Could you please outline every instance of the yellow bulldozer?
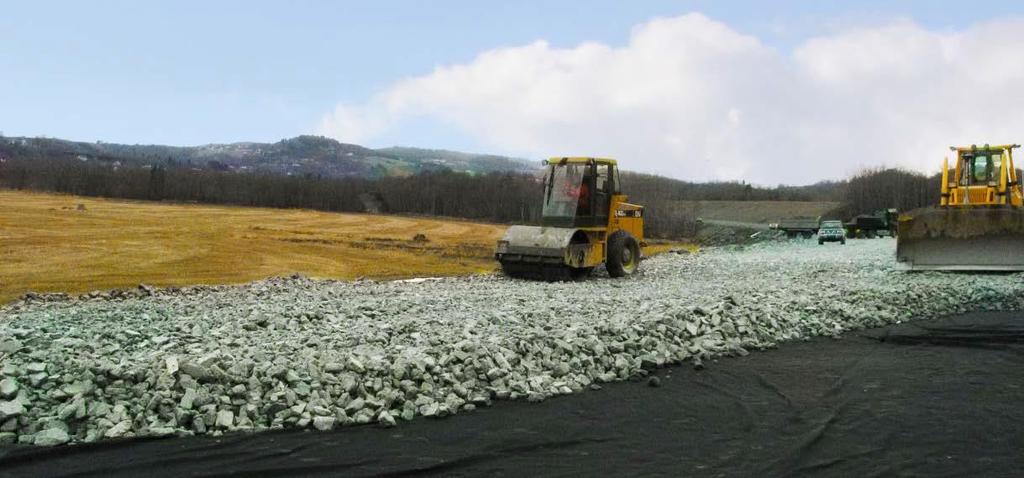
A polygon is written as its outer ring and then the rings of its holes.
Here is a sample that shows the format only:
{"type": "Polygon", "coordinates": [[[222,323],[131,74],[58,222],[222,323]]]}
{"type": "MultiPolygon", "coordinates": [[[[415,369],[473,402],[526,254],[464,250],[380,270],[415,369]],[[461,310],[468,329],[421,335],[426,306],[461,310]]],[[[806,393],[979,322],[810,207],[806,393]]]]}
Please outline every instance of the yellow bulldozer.
{"type": "Polygon", "coordinates": [[[580,280],[588,276],[595,267],[604,264],[610,276],[619,278],[637,272],[641,258],[641,247],[643,240],[643,206],[627,203],[627,196],[621,194],[617,163],[614,159],[582,157],[559,157],[546,160],[543,183],[543,201],[541,226],[511,226],[497,245],[495,255],[506,275],[516,278],[552,281],[580,280]]]}
{"type": "Polygon", "coordinates": [[[914,210],[900,216],[898,220],[897,263],[904,270],[997,271],[1024,271],[1024,197],[1019,169],[1015,169],[1012,152],[1020,145],[950,147],[956,155],[955,164],[950,168],[948,157],[943,163],[939,206],[914,210]]]}

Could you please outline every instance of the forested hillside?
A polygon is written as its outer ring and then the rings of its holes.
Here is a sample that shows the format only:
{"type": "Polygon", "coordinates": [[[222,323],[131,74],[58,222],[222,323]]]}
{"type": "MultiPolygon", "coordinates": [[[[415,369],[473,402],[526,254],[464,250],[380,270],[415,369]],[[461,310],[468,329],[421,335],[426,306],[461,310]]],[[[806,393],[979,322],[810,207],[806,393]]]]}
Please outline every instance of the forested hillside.
{"type": "Polygon", "coordinates": [[[473,174],[495,172],[521,172],[533,169],[537,164],[521,159],[498,156],[412,148],[391,148],[376,150],[319,136],[301,136],[272,143],[245,142],[184,147],[155,145],[130,145],[99,142],[91,143],[49,138],[0,138],[0,155],[10,158],[68,158],[86,162],[92,161],[123,165],[201,168],[223,171],[268,173],[287,175],[312,175],[332,178],[349,177],[379,178],[393,176],[406,176],[427,171],[448,170],[473,174]]]}

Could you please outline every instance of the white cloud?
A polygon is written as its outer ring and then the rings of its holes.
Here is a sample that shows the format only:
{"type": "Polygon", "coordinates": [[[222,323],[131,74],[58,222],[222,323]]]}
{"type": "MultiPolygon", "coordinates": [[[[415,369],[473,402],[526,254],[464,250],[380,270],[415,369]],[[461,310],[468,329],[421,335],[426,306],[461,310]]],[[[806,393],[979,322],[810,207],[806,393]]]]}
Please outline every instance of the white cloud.
{"type": "Polygon", "coordinates": [[[484,52],[471,62],[440,67],[428,74],[398,81],[361,105],[339,105],[322,119],[319,132],[345,141],[367,142],[413,118],[429,118],[467,133],[496,152],[542,157],[568,154],[618,157],[628,169],[654,172],[684,179],[743,179],[759,183],[804,183],[845,176],[867,166],[896,165],[927,171],[936,171],[949,144],[1024,141],[1024,63],[1017,58],[1024,47],[1024,20],[983,23],[958,32],[934,32],[904,19],[874,27],[858,27],[808,39],[790,53],[781,52],[698,13],[655,20],[636,26],[624,47],[587,42],[571,48],[555,48],[542,41],[484,52]]]}

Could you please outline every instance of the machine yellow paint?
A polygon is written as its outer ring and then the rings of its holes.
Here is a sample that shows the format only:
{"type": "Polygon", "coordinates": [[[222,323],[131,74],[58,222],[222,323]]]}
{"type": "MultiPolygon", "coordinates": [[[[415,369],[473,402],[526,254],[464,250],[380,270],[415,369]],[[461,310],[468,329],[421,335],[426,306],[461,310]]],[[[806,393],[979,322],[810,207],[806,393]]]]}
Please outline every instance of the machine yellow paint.
{"type": "Polygon", "coordinates": [[[983,146],[980,150],[977,146],[965,147],[951,147],[950,150],[957,153],[957,160],[952,171],[950,170],[948,157],[944,159],[943,167],[940,206],[958,207],[1005,206],[1021,207],[1024,203],[1018,172],[1014,166],[1012,151],[1021,146],[1014,144],[1009,145],[983,146]],[[986,151],[999,153],[1001,158],[997,180],[979,185],[967,185],[965,181],[960,180],[967,171],[966,155],[971,155],[986,151]],[[950,179],[950,172],[954,175],[950,179]]]}
{"type": "Polygon", "coordinates": [[[952,169],[947,158],[943,162],[939,207],[923,208],[902,214],[898,219],[897,266],[906,270],[995,271],[1024,271],[1024,198],[1019,171],[1014,166],[1012,151],[1020,145],[1009,144],[992,146],[951,147],[957,155],[952,169]]]}
{"type": "Polygon", "coordinates": [[[590,249],[585,254],[585,260],[572,266],[577,267],[595,267],[604,263],[607,258],[606,243],[609,235],[614,232],[620,230],[626,231],[639,241],[640,246],[644,247],[648,244],[644,241],[643,230],[642,206],[627,202],[628,196],[619,194],[611,196],[609,211],[613,212],[609,216],[607,225],[602,227],[583,227],[578,229],[585,233],[590,241],[590,249]],[[640,210],[640,216],[633,216],[640,210]]]}
{"type": "Polygon", "coordinates": [[[643,206],[627,202],[629,198],[617,190],[619,186],[617,163],[614,159],[583,157],[553,157],[544,162],[551,167],[561,167],[567,165],[593,165],[595,172],[597,166],[607,166],[611,183],[616,190],[608,196],[607,219],[603,224],[565,227],[539,226],[512,226],[498,243],[495,256],[508,275],[548,280],[579,279],[586,276],[593,267],[608,263],[610,255],[616,255],[614,260],[629,259],[627,264],[615,264],[615,271],[609,271],[613,276],[628,275],[635,271],[641,258],[640,247],[645,246],[643,230],[643,206]],[[636,247],[629,252],[610,250],[609,241],[617,234],[629,243],[635,242],[636,247]]]}

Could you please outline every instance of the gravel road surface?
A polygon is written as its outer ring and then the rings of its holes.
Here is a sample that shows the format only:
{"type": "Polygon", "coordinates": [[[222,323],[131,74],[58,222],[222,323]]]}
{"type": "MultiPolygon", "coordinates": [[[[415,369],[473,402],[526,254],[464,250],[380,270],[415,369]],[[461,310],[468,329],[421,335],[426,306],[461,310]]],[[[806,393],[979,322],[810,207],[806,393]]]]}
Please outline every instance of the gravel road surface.
{"type": "Polygon", "coordinates": [[[1024,374],[1024,312],[992,312],[966,314],[847,333],[840,340],[820,337],[741,357],[724,358],[705,368],[669,367],[652,373],[660,379],[659,387],[649,387],[645,380],[605,384],[601,390],[534,403],[512,401],[442,420],[414,420],[392,430],[364,425],[317,433],[295,428],[275,432],[120,440],[57,447],[0,446],[0,478],[41,477],[107,478],[144,476],[154,478],[250,476],[279,477],[481,476],[808,477],[894,476],[909,477],[1016,477],[1024,465],[1020,444],[1024,442],[1024,374]]]}
{"type": "Polygon", "coordinates": [[[1019,310],[1024,308],[1024,274],[986,275],[894,272],[894,240],[877,239],[819,246],[813,240],[717,248],[690,255],[662,255],[644,262],[640,276],[617,280],[599,276],[582,283],[538,283],[488,276],[394,282],[336,282],[300,278],[272,279],[245,285],[158,290],[149,288],[68,298],[46,296],[24,299],[0,309],[0,443],[50,445],[137,436],[189,435],[285,428],[331,429],[340,426],[375,423],[386,426],[420,417],[442,417],[510,398],[538,401],[637,376],[666,365],[688,362],[700,368],[713,357],[744,354],[786,342],[904,321],[979,310],[1019,310]]]}

